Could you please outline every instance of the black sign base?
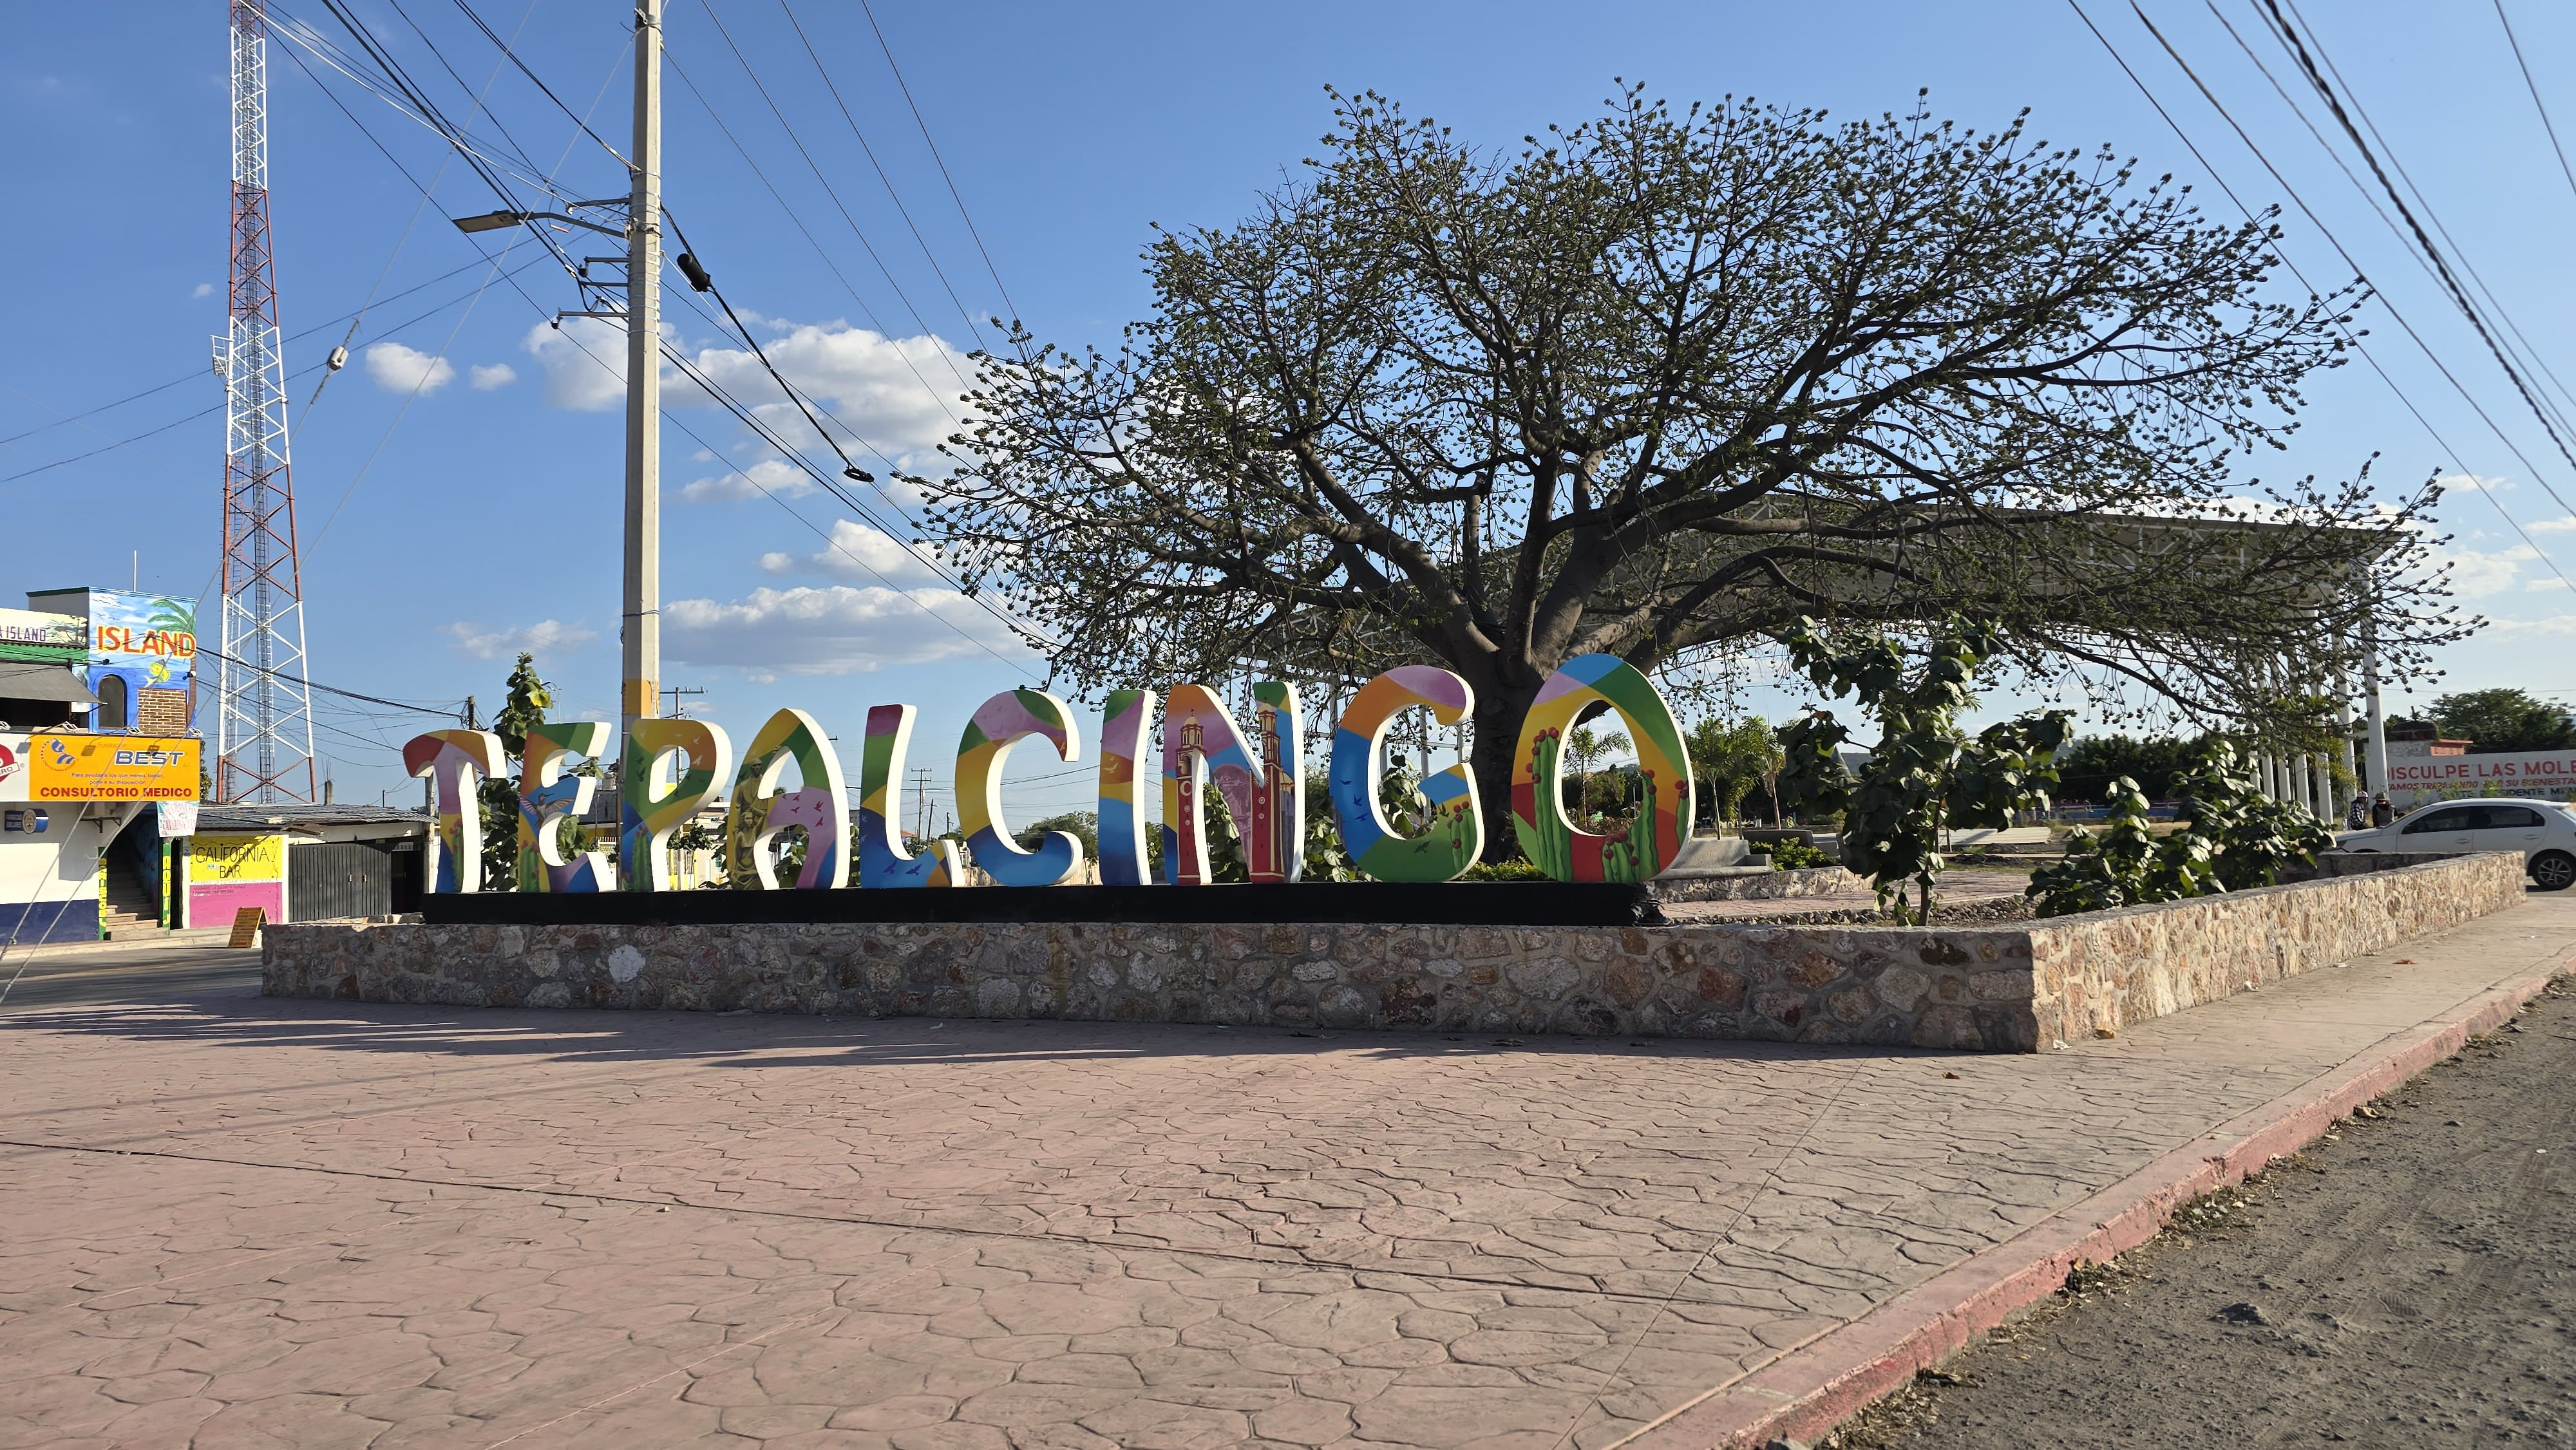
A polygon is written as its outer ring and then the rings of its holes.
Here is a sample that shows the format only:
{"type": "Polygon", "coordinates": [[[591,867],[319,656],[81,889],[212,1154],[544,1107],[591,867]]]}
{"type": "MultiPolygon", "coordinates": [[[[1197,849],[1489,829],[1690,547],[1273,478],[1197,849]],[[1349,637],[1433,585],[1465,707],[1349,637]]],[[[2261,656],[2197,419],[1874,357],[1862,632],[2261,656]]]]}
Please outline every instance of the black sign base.
{"type": "Polygon", "coordinates": [[[872,889],[566,894],[504,892],[424,895],[422,917],[432,925],[659,925],[873,923],[1434,924],[1468,926],[1613,927],[1663,924],[1652,888],[1641,884],[1524,882],[1239,884],[1203,886],[1074,886],[1046,888],[872,889]]]}

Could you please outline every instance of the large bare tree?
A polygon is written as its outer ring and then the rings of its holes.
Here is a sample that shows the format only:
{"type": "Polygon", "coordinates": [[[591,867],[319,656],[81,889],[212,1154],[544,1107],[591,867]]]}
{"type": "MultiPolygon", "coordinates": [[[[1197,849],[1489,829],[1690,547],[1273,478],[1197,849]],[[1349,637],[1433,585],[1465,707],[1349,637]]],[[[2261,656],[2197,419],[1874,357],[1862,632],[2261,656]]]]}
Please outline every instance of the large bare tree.
{"type": "Polygon", "coordinates": [[[1021,331],[1015,356],[985,358],[975,427],[954,440],[952,477],[915,479],[934,499],[929,533],[952,559],[1052,635],[1056,671],[1083,686],[1227,677],[1254,663],[1306,681],[1360,678],[1399,661],[1445,663],[1475,687],[1474,762],[1487,800],[1504,800],[1518,722],[1546,675],[1575,653],[1610,651],[1648,668],[1784,629],[1802,615],[1899,623],[1963,611],[1998,621],[2004,647],[2027,664],[2129,677],[2194,712],[2257,720],[2354,667],[2365,634],[2396,674],[2463,627],[2421,568],[2428,489],[2387,504],[2363,483],[2249,491],[2237,468],[2291,429],[2303,378],[2338,362],[2354,297],[2272,297],[2273,229],[2208,223],[2169,180],[2141,185],[2113,154],[2050,150],[2015,126],[1981,135],[1918,115],[1847,124],[1748,102],[1678,110],[1626,89],[1592,122],[1488,154],[1372,94],[1340,97],[1323,155],[1234,227],[1160,233],[1146,255],[1157,307],[1113,352],[1056,350],[1021,331]]]}

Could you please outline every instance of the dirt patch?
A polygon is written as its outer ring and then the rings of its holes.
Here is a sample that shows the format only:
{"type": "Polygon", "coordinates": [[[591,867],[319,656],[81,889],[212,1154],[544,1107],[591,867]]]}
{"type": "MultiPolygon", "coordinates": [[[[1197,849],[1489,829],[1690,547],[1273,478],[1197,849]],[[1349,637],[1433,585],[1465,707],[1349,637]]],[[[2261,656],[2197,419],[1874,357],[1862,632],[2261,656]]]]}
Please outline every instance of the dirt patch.
{"type": "Polygon", "coordinates": [[[2576,1171],[2576,979],[2562,978],[2511,1023],[2349,1117],[2317,1144],[2238,1186],[2186,1205],[2163,1234],[2111,1264],[2080,1267],[2062,1290],[1817,1442],[1834,1450],[2012,1450],[2017,1447],[2576,1444],[2576,1171]]]}
{"type": "MultiPolygon", "coordinates": [[[[1668,919],[1678,923],[1710,921],[1750,925],[1887,925],[1891,920],[1865,885],[1859,889],[1788,900],[1727,900],[1670,903],[1663,908],[1668,919]]],[[[2030,919],[2034,904],[2024,893],[2030,879],[2025,868],[1956,870],[1945,874],[1936,890],[1934,925],[1980,925],[2030,919]]]]}

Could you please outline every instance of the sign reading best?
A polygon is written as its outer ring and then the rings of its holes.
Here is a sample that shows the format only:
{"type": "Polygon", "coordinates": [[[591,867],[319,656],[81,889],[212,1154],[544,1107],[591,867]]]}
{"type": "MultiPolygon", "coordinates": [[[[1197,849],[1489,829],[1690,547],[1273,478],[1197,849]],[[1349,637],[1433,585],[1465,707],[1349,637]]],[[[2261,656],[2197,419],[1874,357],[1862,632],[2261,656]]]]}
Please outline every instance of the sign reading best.
{"type": "Polygon", "coordinates": [[[36,801],[199,800],[201,743],[195,739],[48,733],[34,734],[26,766],[29,798],[36,801]]]}

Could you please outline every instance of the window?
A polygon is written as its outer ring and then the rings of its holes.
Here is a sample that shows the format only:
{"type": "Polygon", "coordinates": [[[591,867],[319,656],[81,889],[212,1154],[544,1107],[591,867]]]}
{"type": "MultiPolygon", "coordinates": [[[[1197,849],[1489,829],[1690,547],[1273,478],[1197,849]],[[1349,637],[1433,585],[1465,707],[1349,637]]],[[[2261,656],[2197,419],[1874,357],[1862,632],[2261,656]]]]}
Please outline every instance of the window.
{"type": "Polygon", "coordinates": [[[2483,808],[2482,829],[2528,829],[2541,827],[2545,822],[2537,811],[2528,808],[2515,806],[2488,806],[2483,808]]]}
{"type": "Polygon", "coordinates": [[[99,703],[92,718],[91,728],[98,730],[123,730],[131,726],[128,683],[122,675],[106,674],[99,678],[95,692],[99,703]]]}
{"type": "Polygon", "coordinates": [[[2451,833],[2474,829],[2480,811],[2474,807],[2448,807],[2427,812],[2411,820],[2403,827],[2402,834],[2451,833]]]}

